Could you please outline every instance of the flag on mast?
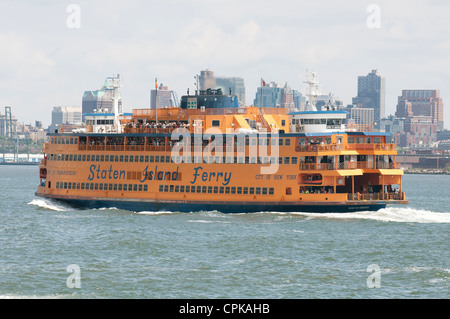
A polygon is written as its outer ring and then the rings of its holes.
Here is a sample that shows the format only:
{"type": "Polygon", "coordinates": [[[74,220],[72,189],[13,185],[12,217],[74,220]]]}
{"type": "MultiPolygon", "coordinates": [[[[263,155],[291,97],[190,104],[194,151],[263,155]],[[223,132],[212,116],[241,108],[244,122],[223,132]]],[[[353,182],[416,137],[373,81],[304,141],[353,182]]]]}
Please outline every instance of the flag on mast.
{"type": "Polygon", "coordinates": [[[155,77],[155,88],[158,89],[157,77],[156,79],[155,77]]]}
{"type": "Polygon", "coordinates": [[[261,78],[261,86],[264,87],[266,86],[266,82],[261,78]]]}

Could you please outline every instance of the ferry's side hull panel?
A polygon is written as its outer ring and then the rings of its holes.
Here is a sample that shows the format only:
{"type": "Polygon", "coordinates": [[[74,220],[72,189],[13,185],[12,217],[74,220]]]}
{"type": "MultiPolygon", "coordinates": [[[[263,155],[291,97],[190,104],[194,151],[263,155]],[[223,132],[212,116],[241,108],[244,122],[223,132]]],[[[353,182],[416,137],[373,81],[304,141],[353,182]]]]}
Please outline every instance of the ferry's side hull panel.
{"type": "Polygon", "coordinates": [[[61,196],[52,196],[36,193],[36,195],[51,198],[65,203],[73,207],[91,209],[112,207],[136,212],[149,211],[163,211],[186,212],[211,211],[219,211],[223,213],[241,213],[264,212],[308,212],[323,213],[342,212],[367,211],[375,211],[386,207],[387,202],[360,202],[348,203],[338,202],[334,203],[330,202],[326,203],[320,202],[299,202],[295,203],[281,202],[214,202],[167,201],[146,201],[142,200],[122,199],[117,200],[101,198],[84,199],[61,196]]]}

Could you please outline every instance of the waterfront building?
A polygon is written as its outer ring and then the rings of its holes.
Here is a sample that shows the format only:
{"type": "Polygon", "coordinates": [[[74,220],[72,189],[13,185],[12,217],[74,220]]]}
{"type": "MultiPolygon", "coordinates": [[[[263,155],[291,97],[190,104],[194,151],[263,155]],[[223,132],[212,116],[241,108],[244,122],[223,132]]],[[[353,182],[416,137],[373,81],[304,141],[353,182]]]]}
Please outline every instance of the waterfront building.
{"type": "Polygon", "coordinates": [[[400,109],[403,103],[408,105],[407,109],[409,114],[402,114],[396,115],[400,117],[419,116],[431,116],[433,120],[436,124],[438,130],[442,130],[444,127],[443,112],[443,101],[440,95],[440,90],[402,90],[402,96],[399,97],[398,102],[400,109]]]}

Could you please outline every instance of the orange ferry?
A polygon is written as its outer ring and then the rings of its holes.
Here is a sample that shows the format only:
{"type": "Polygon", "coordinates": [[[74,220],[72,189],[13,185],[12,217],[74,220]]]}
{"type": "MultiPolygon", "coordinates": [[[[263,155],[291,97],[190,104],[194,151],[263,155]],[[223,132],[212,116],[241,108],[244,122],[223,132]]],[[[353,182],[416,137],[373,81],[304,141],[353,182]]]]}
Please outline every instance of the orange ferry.
{"type": "Polygon", "coordinates": [[[114,113],[101,113],[85,114],[86,124],[85,129],[50,133],[49,140],[43,147],[44,158],[40,165],[40,182],[36,195],[61,201],[80,207],[92,208],[113,207],[135,211],[173,211],[188,212],[204,210],[215,210],[225,213],[238,213],[267,211],[286,212],[344,212],[364,210],[377,210],[389,204],[408,204],[401,186],[403,171],[396,159],[396,144],[386,143],[386,133],[373,131],[371,126],[351,125],[345,124],[346,113],[342,111],[312,111],[288,113],[284,108],[239,107],[235,98],[213,90],[193,95],[182,96],[180,108],[134,109],[131,114],[117,114],[117,102],[114,113]]]}

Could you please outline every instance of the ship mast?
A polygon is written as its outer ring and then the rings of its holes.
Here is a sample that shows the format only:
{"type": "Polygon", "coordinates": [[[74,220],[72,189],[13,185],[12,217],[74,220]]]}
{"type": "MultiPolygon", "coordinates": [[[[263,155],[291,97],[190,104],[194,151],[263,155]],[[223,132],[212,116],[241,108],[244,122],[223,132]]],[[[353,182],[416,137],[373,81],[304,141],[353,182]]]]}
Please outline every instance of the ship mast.
{"type": "Polygon", "coordinates": [[[306,81],[303,82],[307,84],[308,84],[309,88],[308,89],[307,95],[309,99],[308,107],[307,111],[317,111],[316,104],[316,99],[318,95],[319,91],[318,87],[319,87],[318,83],[318,78],[316,72],[311,72],[310,76],[307,69],[306,71],[306,81]]]}

